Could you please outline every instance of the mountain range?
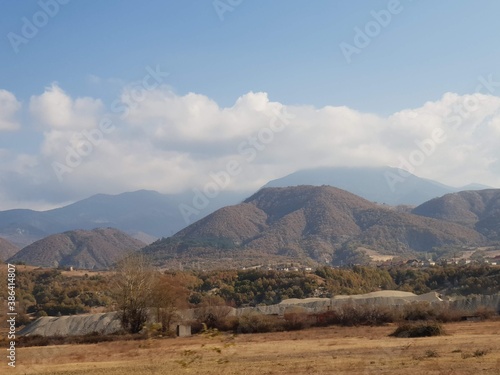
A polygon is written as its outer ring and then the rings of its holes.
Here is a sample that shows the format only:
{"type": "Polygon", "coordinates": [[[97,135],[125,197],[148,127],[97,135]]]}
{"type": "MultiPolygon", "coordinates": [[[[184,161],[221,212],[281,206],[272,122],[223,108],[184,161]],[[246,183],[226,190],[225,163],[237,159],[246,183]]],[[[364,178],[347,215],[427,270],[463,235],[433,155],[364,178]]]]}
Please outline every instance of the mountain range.
{"type": "MultiPolygon", "coordinates": [[[[112,227],[121,230],[146,243],[150,243],[158,238],[170,236],[192,223],[225,206],[240,203],[252,193],[222,191],[214,198],[207,199],[200,190],[193,189],[179,194],[163,194],[153,191],[142,190],[114,195],[98,194],[66,206],[48,211],[37,211],[22,209],[0,211],[0,236],[20,248],[24,247],[49,235],[77,229],[89,230],[99,227],[112,227]],[[186,207],[190,214],[188,218],[182,212],[181,207],[186,207]]],[[[420,178],[399,169],[387,167],[375,168],[350,168],[334,167],[299,171],[268,183],[265,187],[281,187],[301,185],[330,185],[349,191],[370,201],[395,205],[407,205],[416,206],[430,199],[459,190],[431,180],[420,178]]],[[[476,184],[463,189],[479,189],[484,187],[476,184]]]]}
{"type": "MultiPolygon", "coordinates": [[[[360,260],[367,249],[373,254],[412,257],[419,253],[438,253],[494,244],[499,239],[500,217],[500,189],[491,189],[451,193],[424,203],[406,212],[392,206],[375,203],[344,190],[329,186],[315,186],[305,185],[280,188],[263,188],[239,204],[224,207],[186,227],[172,236],[155,241],[148,246],[117,229],[101,228],[90,230],[76,230],[48,236],[29,245],[9,258],[8,262],[23,262],[33,265],[50,267],[69,266],[87,269],[106,269],[130,251],[141,250],[152,257],[158,265],[169,267],[197,263],[206,268],[229,267],[262,263],[297,262],[305,264],[339,264],[360,260]]],[[[4,259],[18,249],[2,239],[0,248],[8,252],[4,259]]]]}
{"type": "Polygon", "coordinates": [[[438,248],[449,246],[460,248],[485,244],[488,239],[473,228],[452,222],[399,211],[389,206],[374,203],[344,190],[328,186],[296,186],[283,188],[264,188],[240,204],[222,208],[182,230],[171,237],[157,241],[145,248],[144,252],[151,255],[158,263],[194,260],[205,261],[210,258],[216,262],[222,259],[269,259],[268,257],[330,263],[347,249],[369,248],[382,254],[409,255],[419,252],[428,252],[438,248]]]}
{"type": "MultiPolygon", "coordinates": [[[[49,235],[77,229],[89,230],[99,227],[111,227],[119,229],[144,242],[149,243],[163,236],[170,236],[187,225],[179,209],[181,203],[189,204],[193,198],[194,192],[174,195],[163,194],[153,191],[142,190],[134,192],[130,192],[114,195],[98,194],[61,208],[45,211],[38,211],[19,209],[0,211],[0,236],[21,248],[49,235]]],[[[221,207],[239,202],[245,197],[245,193],[235,193],[229,192],[207,202],[207,206],[200,210],[199,218],[221,207]]]]}

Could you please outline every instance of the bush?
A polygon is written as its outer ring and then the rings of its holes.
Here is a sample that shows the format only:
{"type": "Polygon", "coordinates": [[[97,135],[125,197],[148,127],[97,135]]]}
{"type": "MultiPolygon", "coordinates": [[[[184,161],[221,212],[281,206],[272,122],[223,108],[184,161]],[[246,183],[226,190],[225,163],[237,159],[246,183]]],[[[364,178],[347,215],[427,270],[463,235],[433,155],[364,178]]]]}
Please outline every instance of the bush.
{"type": "Polygon", "coordinates": [[[445,334],[443,329],[440,323],[436,322],[420,322],[416,323],[400,323],[397,328],[390,336],[402,338],[427,337],[434,336],[439,336],[445,334]]]}
{"type": "Polygon", "coordinates": [[[473,356],[476,357],[481,357],[487,354],[488,354],[489,350],[479,349],[478,349],[474,351],[473,356]]]}
{"type": "Polygon", "coordinates": [[[480,319],[485,320],[491,319],[496,316],[498,315],[494,308],[480,307],[478,307],[478,308],[475,313],[480,319]]]}
{"type": "Polygon", "coordinates": [[[315,321],[315,326],[321,326],[319,327],[326,326],[336,324],[337,324],[338,320],[337,314],[336,311],[329,310],[324,312],[318,313],[314,315],[316,322],[315,321]]]}
{"type": "Polygon", "coordinates": [[[17,342],[18,347],[46,346],[53,345],[82,344],[93,344],[101,342],[105,342],[125,340],[127,341],[144,340],[148,338],[147,335],[141,334],[111,334],[107,335],[96,332],[93,332],[85,335],[75,336],[40,336],[42,335],[24,336],[18,337],[17,342]]]}
{"type": "Polygon", "coordinates": [[[438,305],[427,302],[418,302],[405,305],[403,308],[402,315],[402,319],[408,321],[436,321],[444,323],[449,322],[455,322],[460,321],[464,313],[462,310],[445,305],[438,305]]]}
{"type": "Polygon", "coordinates": [[[372,326],[377,325],[381,325],[393,322],[399,318],[398,310],[393,307],[388,306],[368,305],[363,305],[358,311],[358,315],[357,317],[359,324],[372,326]]]}
{"type": "Polygon", "coordinates": [[[316,320],[313,315],[300,311],[292,311],[284,313],[284,329],[288,331],[305,329],[310,327],[314,324],[316,320]]]}
{"type": "Polygon", "coordinates": [[[256,333],[275,332],[284,330],[284,324],[283,320],[276,316],[269,315],[265,315],[258,313],[252,313],[240,316],[237,323],[234,328],[235,333],[256,333]]]}
{"type": "Polygon", "coordinates": [[[28,315],[24,313],[19,313],[16,318],[16,327],[18,327],[26,325],[32,322],[30,318],[29,315],[28,315]]]}
{"type": "Polygon", "coordinates": [[[232,310],[231,306],[221,305],[216,305],[212,306],[207,306],[199,308],[196,313],[198,322],[206,324],[208,328],[215,328],[220,330],[224,330],[228,316],[232,310]]]}
{"type": "Polygon", "coordinates": [[[192,334],[196,334],[202,332],[204,328],[203,323],[197,320],[191,320],[193,321],[189,321],[188,324],[191,325],[191,332],[192,334]]]}
{"type": "Polygon", "coordinates": [[[440,308],[436,314],[436,316],[435,320],[436,320],[443,323],[450,322],[456,322],[461,320],[464,313],[460,310],[453,308],[444,306],[440,308]]]}
{"type": "Polygon", "coordinates": [[[316,321],[315,325],[319,326],[332,325],[351,326],[368,325],[372,326],[377,325],[381,325],[393,322],[400,319],[400,314],[397,308],[392,308],[387,306],[371,305],[368,304],[358,305],[351,303],[346,303],[332,310],[321,313],[315,314],[316,321]]]}
{"type": "Polygon", "coordinates": [[[426,350],[425,355],[428,358],[436,358],[440,356],[437,351],[429,349],[430,350],[426,350]]]}
{"type": "Polygon", "coordinates": [[[413,303],[403,306],[403,319],[410,321],[424,321],[435,318],[435,314],[436,312],[428,302],[416,302],[418,303],[413,303]]]}

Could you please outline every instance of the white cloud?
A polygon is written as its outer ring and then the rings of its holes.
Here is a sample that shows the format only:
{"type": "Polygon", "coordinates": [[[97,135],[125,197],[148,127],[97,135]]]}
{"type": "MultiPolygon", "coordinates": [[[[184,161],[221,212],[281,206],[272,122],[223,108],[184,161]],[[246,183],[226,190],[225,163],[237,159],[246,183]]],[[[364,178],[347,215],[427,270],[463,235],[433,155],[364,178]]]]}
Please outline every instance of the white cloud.
{"type": "Polygon", "coordinates": [[[32,115],[37,122],[49,129],[72,130],[78,130],[95,127],[95,115],[102,111],[103,107],[101,100],[86,97],[82,98],[78,98],[74,100],[68,95],[54,82],[50,87],[46,88],[45,92],[38,96],[32,96],[30,100],[30,111],[32,115]]]}
{"type": "MultiPolygon", "coordinates": [[[[187,143],[196,142],[205,143],[227,141],[243,135],[248,135],[257,130],[273,116],[273,110],[282,107],[277,103],[270,103],[266,93],[249,93],[237,99],[235,105],[230,108],[220,108],[216,102],[203,95],[191,93],[184,96],[178,96],[168,91],[157,90],[145,93],[145,99],[131,108],[126,118],[127,124],[139,130],[145,135],[152,137],[156,142],[168,144],[175,143],[187,143]]],[[[127,102],[131,95],[127,90],[122,96],[122,101],[127,102]]]]}
{"type": "Polygon", "coordinates": [[[469,95],[445,94],[440,100],[424,103],[421,107],[402,110],[387,117],[361,112],[345,107],[291,106],[271,101],[265,93],[251,92],[238,98],[232,107],[222,108],[213,100],[203,95],[192,93],[181,96],[164,87],[151,91],[144,91],[140,101],[131,102],[131,89],[125,89],[120,100],[127,105],[127,111],[119,113],[105,112],[101,100],[93,98],[73,98],[54,83],[42,95],[31,97],[30,112],[44,134],[38,152],[31,155],[17,155],[11,149],[9,156],[0,158],[0,172],[4,177],[0,182],[0,199],[20,202],[24,198],[49,204],[81,198],[98,192],[115,193],[146,188],[166,192],[178,192],[203,186],[212,179],[209,174],[225,170],[230,161],[238,162],[242,172],[232,178],[228,189],[249,191],[260,187],[268,181],[299,169],[323,166],[399,166],[402,158],[407,160],[437,129],[441,129],[444,139],[412,170],[416,175],[459,186],[473,181],[500,187],[500,152],[497,147],[500,134],[500,97],[479,94],[469,95]],[[65,173],[61,183],[54,172],[53,163],[66,164],[71,150],[81,153],[80,160],[65,173]],[[112,122],[113,130],[104,134],[93,145],[82,134],[98,130],[103,118],[112,122]],[[280,111],[293,115],[293,119],[277,131],[269,131],[280,111]]]}
{"type": "Polygon", "coordinates": [[[20,124],[15,120],[15,116],[17,112],[21,109],[21,104],[16,98],[13,94],[5,90],[0,89],[0,131],[11,131],[20,129],[20,124]]]}

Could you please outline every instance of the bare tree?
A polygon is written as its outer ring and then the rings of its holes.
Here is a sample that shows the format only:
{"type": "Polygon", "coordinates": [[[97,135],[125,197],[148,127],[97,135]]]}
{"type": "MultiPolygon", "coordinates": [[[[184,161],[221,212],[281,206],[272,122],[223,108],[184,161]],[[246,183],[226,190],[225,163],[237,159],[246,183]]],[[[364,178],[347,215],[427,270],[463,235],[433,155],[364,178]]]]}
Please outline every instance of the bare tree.
{"type": "Polygon", "coordinates": [[[204,323],[210,328],[215,328],[228,316],[232,309],[231,307],[227,305],[225,301],[222,297],[215,295],[206,295],[203,299],[197,312],[197,317],[199,321],[204,323]]]}
{"type": "Polygon", "coordinates": [[[153,267],[145,255],[139,253],[135,253],[125,258],[117,264],[117,271],[115,287],[115,291],[122,325],[125,330],[131,333],[137,333],[141,331],[148,318],[148,310],[152,296],[153,287],[157,276],[157,272],[153,267]]]}
{"type": "Polygon", "coordinates": [[[187,299],[189,295],[189,291],[186,287],[184,281],[177,275],[164,274],[158,276],[155,281],[152,292],[151,306],[155,309],[157,322],[161,323],[162,327],[162,332],[168,332],[171,322],[177,317],[177,310],[183,307],[187,307],[187,299]]]}

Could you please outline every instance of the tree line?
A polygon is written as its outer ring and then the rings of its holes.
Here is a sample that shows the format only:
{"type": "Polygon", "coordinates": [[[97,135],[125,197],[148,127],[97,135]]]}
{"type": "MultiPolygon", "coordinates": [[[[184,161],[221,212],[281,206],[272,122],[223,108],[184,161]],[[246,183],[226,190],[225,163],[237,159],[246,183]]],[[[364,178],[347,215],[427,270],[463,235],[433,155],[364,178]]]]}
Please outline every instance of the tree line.
{"type": "Polygon", "coordinates": [[[445,294],[491,294],[500,292],[500,268],[487,265],[447,266],[438,266],[426,268],[396,267],[383,268],[360,266],[345,268],[320,267],[312,272],[298,271],[291,272],[257,269],[251,270],[187,271],[160,271],[152,266],[147,257],[140,255],[133,255],[120,262],[113,272],[91,276],[71,277],[62,274],[61,270],[38,269],[27,271],[20,268],[16,279],[17,285],[19,324],[26,324],[31,317],[42,316],[72,315],[94,311],[120,311],[123,326],[127,331],[136,332],[141,329],[148,314],[154,314],[163,331],[167,331],[177,309],[196,307],[223,306],[239,307],[276,304],[287,298],[330,297],[340,294],[358,294],[390,289],[414,292],[420,294],[435,290],[445,294]]]}

